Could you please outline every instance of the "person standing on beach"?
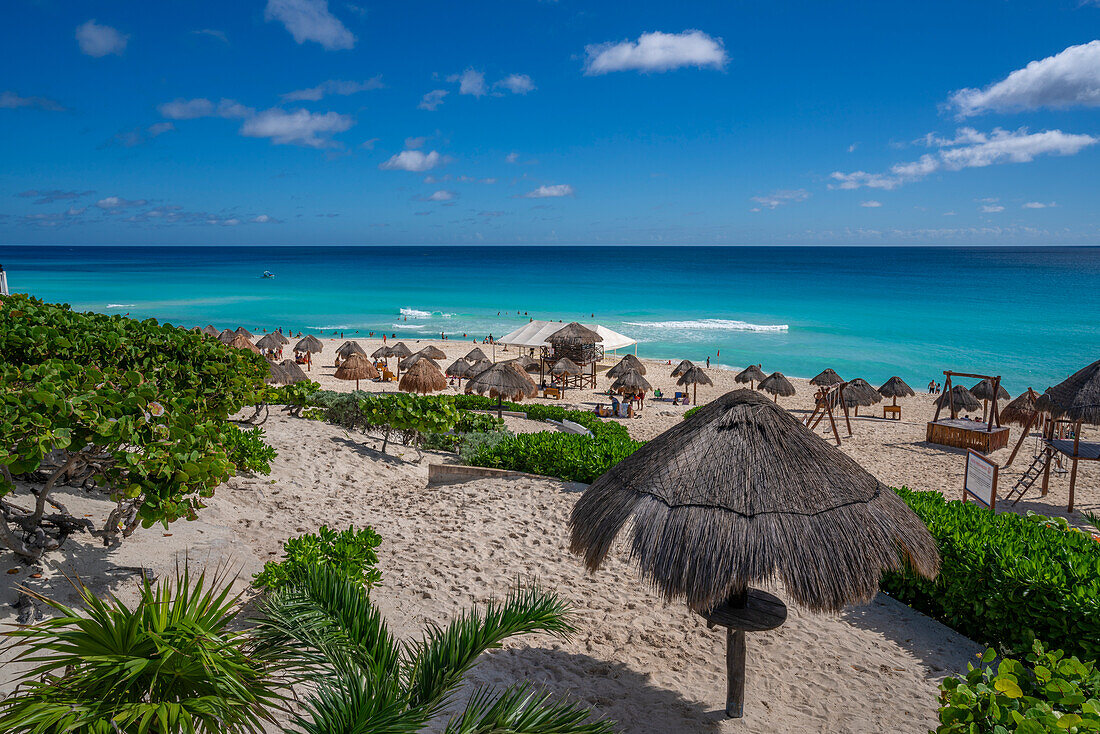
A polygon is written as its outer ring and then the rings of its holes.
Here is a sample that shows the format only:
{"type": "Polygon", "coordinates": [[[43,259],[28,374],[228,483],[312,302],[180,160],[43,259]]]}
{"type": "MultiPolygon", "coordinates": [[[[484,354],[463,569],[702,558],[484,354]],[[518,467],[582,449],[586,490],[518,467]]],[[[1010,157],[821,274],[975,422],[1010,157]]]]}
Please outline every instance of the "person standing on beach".
{"type": "Polygon", "coordinates": [[[706,359],[706,367],[709,368],[710,366],[710,360],[709,355],[706,359]]]}

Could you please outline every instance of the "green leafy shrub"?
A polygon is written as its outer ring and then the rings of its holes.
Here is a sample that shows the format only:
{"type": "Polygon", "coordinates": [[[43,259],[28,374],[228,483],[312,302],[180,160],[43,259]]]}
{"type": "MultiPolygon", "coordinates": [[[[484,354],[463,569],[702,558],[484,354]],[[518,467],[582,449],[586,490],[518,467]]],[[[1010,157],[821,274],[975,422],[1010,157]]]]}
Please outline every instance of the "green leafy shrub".
{"type": "MultiPolygon", "coordinates": [[[[970,664],[965,678],[948,677],[941,686],[940,725],[935,734],[1038,734],[1046,732],[1098,732],[1100,728],[1100,675],[1093,662],[1083,662],[1074,657],[1065,657],[1062,651],[1047,652],[1041,643],[1036,642],[1023,662],[1010,658],[1001,659],[995,670],[992,666],[976,667],[970,664]]],[[[994,660],[995,652],[991,647],[982,657],[983,665],[994,660]]]]}
{"type": "Polygon", "coordinates": [[[378,561],[376,549],[381,543],[381,537],[370,527],[357,529],[353,526],[339,532],[322,525],[316,535],[311,533],[288,539],[284,545],[283,560],[267,562],[263,570],[254,577],[254,586],[264,589],[278,589],[301,580],[309,568],[320,567],[330,568],[338,577],[368,589],[381,580],[381,574],[375,567],[378,561]]]}
{"type": "Polygon", "coordinates": [[[233,463],[238,471],[256,472],[266,474],[270,473],[270,461],[277,457],[277,451],[264,441],[265,433],[262,428],[258,427],[247,430],[231,427],[225,433],[225,447],[229,461],[233,463]]]}
{"type": "Polygon", "coordinates": [[[291,415],[300,416],[304,408],[311,405],[314,397],[320,390],[320,384],[309,380],[296,383],[268,388],[267,403],[277,405],[284,405],[288,407],[291,415]]]}
{"type": "Polygon", "coordinates": [[[687,410],[683,415],[683,419],[685,420],[689,418],[693,415],[704,406],[696,406],[687,410]]]}
{"type": "Polygon", "coordinates": [[[884,575],[882,587],[887,593],[966,635],[1012,654],[1030,650],[1035,639],[1087,660],[1100,658],[1100,544],[1090,536],[1041,517],[1025,517],[1010,513],[995,514],[975,504],[946,500],[939,492],[917,492],[902,488],[897,492],[926,524],[937,542],[942,559],[941,573],[934,582],[909,573],[884,575]]]}

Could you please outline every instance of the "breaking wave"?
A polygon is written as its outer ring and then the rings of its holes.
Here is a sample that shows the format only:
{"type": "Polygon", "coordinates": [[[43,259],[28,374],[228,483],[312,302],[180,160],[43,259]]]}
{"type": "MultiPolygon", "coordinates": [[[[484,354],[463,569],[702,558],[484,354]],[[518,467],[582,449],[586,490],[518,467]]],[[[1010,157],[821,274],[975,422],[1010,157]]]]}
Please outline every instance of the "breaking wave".
{"type": "Polygon", "coordinates": [[[453,314],[446,313],[439,311],[427,311],[411,308],[404,307],[400,309],[400,315],[408,319],[429,319],[434,317],[451,318],[453,314]]]}
{"type": "Polygon", "coordinates": [[[755,324],[738,320],[720,319],[702,319],[700,320],[641,322],[623,322],[627,325],[639,327],[659,329],[694,330],[713,330],[736,331],[765,332],[784,332],[789,330],[788,324],[767,325],[755,324]]]}
{"type": "Polygon", "coordinates": [[[110,309],[114,309],[131,308],[135,307],[135,304],[107,304],[106,308],[110,309]]]}

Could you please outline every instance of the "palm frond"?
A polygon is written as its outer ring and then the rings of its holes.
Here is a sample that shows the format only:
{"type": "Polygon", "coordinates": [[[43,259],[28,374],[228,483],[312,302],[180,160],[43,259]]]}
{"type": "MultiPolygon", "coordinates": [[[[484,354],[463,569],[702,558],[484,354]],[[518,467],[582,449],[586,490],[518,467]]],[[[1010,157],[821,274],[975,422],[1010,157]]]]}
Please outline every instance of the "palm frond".
{"type": "Polygon", "coordinates": [[[609,734],[615,730],[611,721],[594,719],[590,710],[576,703],[564,702],[551,703],[547,691],[535,690],[528,684],[520,684],[497,693],[489,689],[480,689],[473,694],[463,712],[450,720],[443,734],[609,734]]]}
{"type": "Polygon", "coordinates": [[[503,640],[514,635],[542,632],[564,637],[575,630],[568,620],[569,608],[557,595],[531,587],[515,589],[503,602],[494,600],[485,605],[484,610],[472,609],[457,617],[444,629],[434,625],[429,628],[424,638],[409,648],[411,663],[408,675],[408,686],[411,705],[436,709],[446,703],[447,698],[479,656],[488,650],[499,647],[503,640]]]}
{"type": "Polygon", "coordinates": [[[293,719],[294,728],[287,730],[290,734],[403,734],[421,731],[431,718],[422,708],[410,708],[400,688],[389,687],[380,691],[373,676],[359,675],[353,672],[340,672],[320,681],[316,690],[303,705],[302,713],[293,719]]]}

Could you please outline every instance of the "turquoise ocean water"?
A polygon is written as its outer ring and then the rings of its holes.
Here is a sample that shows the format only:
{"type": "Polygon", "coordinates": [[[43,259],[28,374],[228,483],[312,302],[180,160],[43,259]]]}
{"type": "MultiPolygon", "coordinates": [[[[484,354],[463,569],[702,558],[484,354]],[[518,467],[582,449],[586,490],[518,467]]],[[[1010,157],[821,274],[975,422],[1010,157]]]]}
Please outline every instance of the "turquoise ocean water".
{"type": "Polygon", "coordinates": [[[1029,386],[1041,390],[1100,357],[1100,248],[550,247],[47,247],[0,246],[0,257],[13,292],[28,292],[47,301],[69,303],[75,308],[184,324],[320,332],[396,333],[400,338],[503,334],[535,318],[596,321],[637,339],[641,357],[704,360],[732,367],[760,361],[765,369],[805,378],[831,366],[847,378],[862,376],[876,385],[897,373],[918,391],[945,369],[1001,375],[1013,395],[1029,386]],[[276,273],[274,280],[260,277],[266,269],[276,273]]]}

